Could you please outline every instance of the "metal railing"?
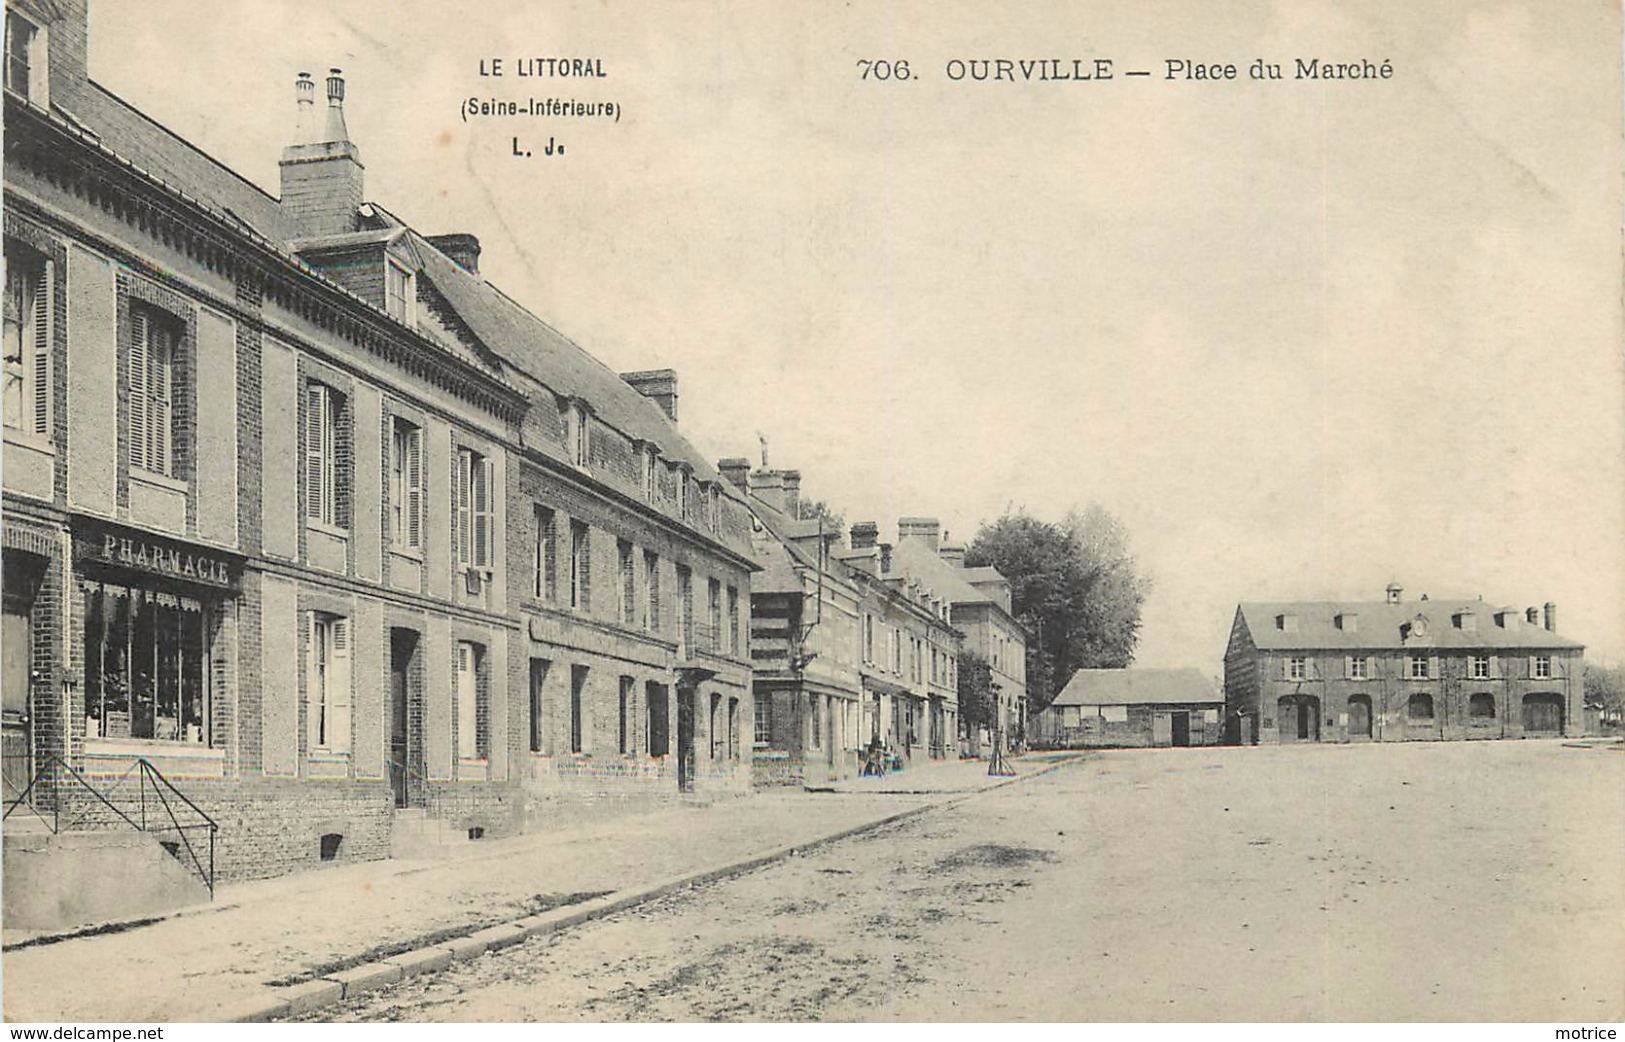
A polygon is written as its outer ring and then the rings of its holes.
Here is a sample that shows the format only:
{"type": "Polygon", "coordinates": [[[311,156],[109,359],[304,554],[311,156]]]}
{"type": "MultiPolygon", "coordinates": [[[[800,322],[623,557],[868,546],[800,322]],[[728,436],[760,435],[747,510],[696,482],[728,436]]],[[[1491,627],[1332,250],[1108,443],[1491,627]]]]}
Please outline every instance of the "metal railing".
{"type": "Polygon", "coordinates": [[[147,758],[138,758],[103,791],[57,754],[47,754],[45,762],[35,773],[24,791],[7,804],[0,820],[8,819],[20,806],[25,806],[56,835],[83,825],[103,806],[119,820],[136,831],[158,835],[171,832],[178,837],[172,846],[159,840],[179,861],[182,848],[213,899],[215,887],[216,838],[219,828],[217,822],[179,789],[147,758]],[[113,801],[133,774],[138,785],[132,814],[113,801]],[[68,822],[63,822],[63,808],[68,792],[76,791],[76,787],[94,798],[77,809],[71,808],[68,822]],[[50,818],[29,798],[39,789],[43,791],[42,779],[52,782],[50,818]],[[207,832],[206,862],[190,834],[201,830],[207,832]],[[65,780],[73,782],[64,793],[62,786],[65,780]],[[183,823],[182,819],[190,811],[190,818],[183,823]]]}
{"type": "Polygon", "coordinates": [[[406,798],[406,807],[412,807],[410,781],[415,779],[424,797],[423,808],[430,819],[440,819],[440,786],[429,779],[422,773],[399,761],[386,758],[385,765],[401,770],[408,780],[406,798]]]}

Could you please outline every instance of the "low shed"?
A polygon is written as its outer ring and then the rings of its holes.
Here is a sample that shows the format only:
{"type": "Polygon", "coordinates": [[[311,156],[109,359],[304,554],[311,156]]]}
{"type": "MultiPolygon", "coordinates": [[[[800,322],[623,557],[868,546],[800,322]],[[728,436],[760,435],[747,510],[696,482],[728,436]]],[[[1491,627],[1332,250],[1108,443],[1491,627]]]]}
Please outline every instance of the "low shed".
{"type": "Polygon", "coordinates": [[[1036,716],[1032,728],[1034,745],[1044,748],[1127,747],[1218,745],[1221,741],[1223,699],[1210,680],[1195,668],[1167,669],[1079,669],[1053,702],[1036,716]]]}

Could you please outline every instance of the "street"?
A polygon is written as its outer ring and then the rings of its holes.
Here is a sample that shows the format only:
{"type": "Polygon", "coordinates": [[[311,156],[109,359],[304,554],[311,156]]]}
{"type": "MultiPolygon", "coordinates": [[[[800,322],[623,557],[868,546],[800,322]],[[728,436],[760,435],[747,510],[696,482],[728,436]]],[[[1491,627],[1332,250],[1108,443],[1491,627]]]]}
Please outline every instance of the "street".
{"type": "Polygon", "coordinates": [[[1081,1021],[1618,1020],[1625,1012],[1625,917],[1625,754],[1549,741],[1109,752],[739,877],[694,889],[311,1014],[311,1020],[657,1020],[1052,1020],[1081,1021]]]}

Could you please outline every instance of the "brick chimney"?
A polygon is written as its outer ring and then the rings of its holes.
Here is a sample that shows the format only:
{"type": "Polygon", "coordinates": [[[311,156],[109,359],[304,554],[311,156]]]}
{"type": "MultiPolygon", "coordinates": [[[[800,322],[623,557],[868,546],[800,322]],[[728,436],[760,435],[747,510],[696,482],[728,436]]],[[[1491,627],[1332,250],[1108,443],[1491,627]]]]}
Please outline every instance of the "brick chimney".
{"type": "Polygon", "coordinates": [[[481,251],[479,240],[475,235],[468,233],[448,233],[426,237],[428,242],[468,272],[478,274],[478,261],[481,251]]]}
{"type": "Polygon", "coordinates": [[[308,73],[301,73],[296,82],[296,110],[300,125],[296,133],[311,136],[285,148],[280,162],[282,207],[296,220],[303,235],[316,237],[341,234],[358,230],[357,211],[363,200],[363,168],[357,148],[349,139],[343,113],[345,86],[340,69],[334,68],[326,80],[328,101],[324,128],[314,128],[314,84],[308,73]]]}
{"type": "Polygon", "coordinates": [[[655,401],[674,424],[678,420],[678,409],[677,374],[671,369],[656,370],[622,373],[620,377],[641,394],[655,401]]]}
{"type": "Polygon", "coordinates": [[[955,567],[963,567],[966,551],[965,546],[944,543],[940,546],[939,553],[940,557],[955,567]]]}
{"type": "Polygon", "coordinates": [[[800,496],[799,492],[801,477],[799,470],[788,469],[780,472],[784,491],[784,513],[793,520],[799,520],[800,496]]]}
{"type": "Polygon", "coordinates": [[[782,514],[785,507],[785,493],[782,473],[775,470],[758,470],[749,473],[748,481],[751,494],[782,514]]]}
{"type": "Polygon", "coordinates": [[[742,491],[748,491],[748,482],[751,468],[747,458],[724,458],[717,461],[717,469],[727,481],[742,491]]]}
{"type": "Polygon", "coordinates": [[[898,522],[899,542],[917,541],[924,544],[933,555],[941,553],[940,538],[940,522],[937,518],[921,517],[901,517],[898,522]]]}
{"type": "Polygon", "coordinates": [[[878,541],[878,525],[874,522],[855,522],[850,528],[850,545],[853,550],[873,549],[878,541]]]}
{"type": "Polygon", "coordinates": [[[1555,633],[1556,629],[1557,607],[1555,602],[1548,601],[1543,605],[1544,623],[1545,630],[1555,633]]]}
{"type": "Polygon", "coordinates": [[[881,575],[887,575],[891,573],[892,569],[892,556],[893,546],[889,543],[878,543],[879,555],[879,566],[881,575]]]}

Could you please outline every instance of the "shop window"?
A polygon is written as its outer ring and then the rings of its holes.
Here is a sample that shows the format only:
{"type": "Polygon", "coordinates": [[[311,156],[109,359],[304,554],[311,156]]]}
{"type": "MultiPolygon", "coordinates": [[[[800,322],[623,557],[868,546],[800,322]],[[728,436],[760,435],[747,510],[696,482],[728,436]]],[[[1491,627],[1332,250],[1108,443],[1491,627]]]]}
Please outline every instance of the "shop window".
{"type": "Polygon", "coordinates": [[[1434,706],[1432,696],[1426,693],[1416,693],[1409,697],[1407,708],[1408,718],[1413,721],[1431,721],[1434,717],[1434,706]]]}
{"type": "Polygon", "coordinates": [[[181,333],[176,319],[154,308],[132,302],[130,307],[131,341],[128,359],[129,416],[128,427],[129,461],[132,468],[167,477],[178,477],[174,449],[174,423],[178,347],[181,333]]]}
{"type": "Polygon", "coordinates": [[[51,264],[44,256],[7,240],[5,244],[6,288],[4,304],[4,380],[3,415],[5,427],[44,437],[50,434],[51,390],[51,264]]]}
{"type": "Polygon", "coordinates": [[[476,642],[459,641],[456,648],[455,677],[455,704],[457,735],[458,758],[468,760],[481,758],[484,754],[479,712],[480,692],[483,682],[485,649],[476,642]]]}
{"type": "Polygon", "coordinates": [[[392,543],[397,550],[421,551],[423,520],[422,428],[399,417],[394,417],[392,423],[390,485],[390,500],[392,543]]]}
{"type": "Polygon", "coordinates": [[[310,639],[308,665],[307,707],[310,744],[313,749],[334,753],[347,753],[351,747],[351,668],[352,656],[350,622],[348,618],[314,610],[310,615],[310,639]]]}
{"type": "Polygon", "coordinates": [[[210,679],[207,671],[210,624],[204,604],[187,596],[110,584],[88,583],[83,586],[86,596],[85,648],[86,738],[140,739],[208,746],[210,679]]]}
{"type": "Polygon", "coordinates": [[[494,468],[491,460],[479,452],[463,447],[458,450],[456,487],[454,491],[454,523],[455,559],[460,570],[489,571],[493,568],[494,530],[494,468]]]}
{"type": "Polygon", "coordinates": [[[1471,695],[1469,706],[1469,716],[1474,719],[1493,719],[1496,715],[1495,699],[1491,693],[1476,693],[1471,695]]]}

